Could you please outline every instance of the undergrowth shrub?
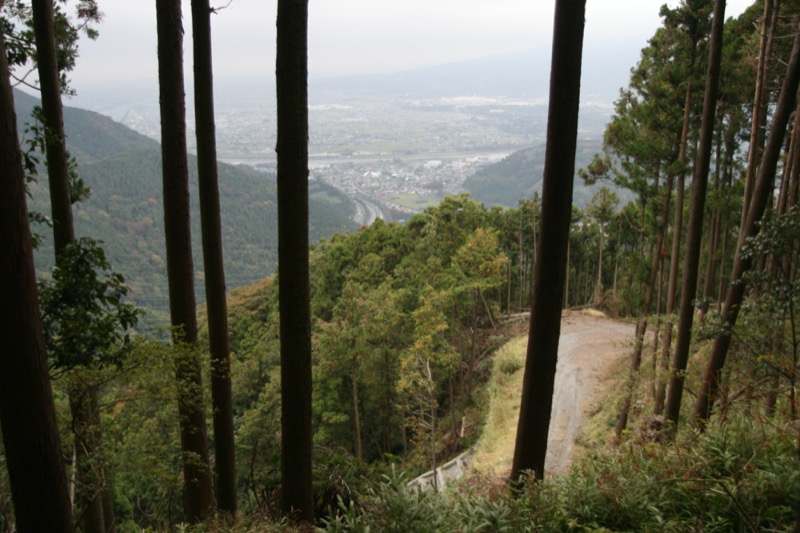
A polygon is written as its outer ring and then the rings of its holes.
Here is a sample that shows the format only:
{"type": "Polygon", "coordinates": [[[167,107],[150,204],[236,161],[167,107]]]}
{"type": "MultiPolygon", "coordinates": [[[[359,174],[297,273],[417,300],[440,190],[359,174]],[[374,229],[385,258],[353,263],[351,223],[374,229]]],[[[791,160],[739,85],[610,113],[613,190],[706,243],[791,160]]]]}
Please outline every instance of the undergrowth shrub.
{"type": "Polygon", "coordinates": [[[498,367],[500,371],[504,374],[509,375],[513,375],[523,367],[523,363],[518,357],[510,356],[506,356],[498,362],[498,367]]]}
{"type": "Polygon", "coordinates": [[[569,474],[531,487],[521,504],[537,531],[592,530],[600,528],[615,531],[785,531],[793,528],[800,489],[800,463],[797,457],[796,432],[766,422],[737,417],[723,425],[713,424],[703,433],[687,431],[674,443],[665,445],[633,443],[624,445],[611,455],[591,458],[575,466],[569,474]]]}
{"type": "Polygon", "coordinates": [[[793,529],[800,491],[800,462],[797,455],[797,429],[737,416],[724,424],[712,423],[704,433],[686,430],[671,444],[627,443],[610,454],[588,458],[578,464],[566,475],[527,485],[520,496],[514,499],[507,490],[495,490],[483,481],[462,483],[457,489],[422,493],[407,489],[404,476],[394,473],[373,484],[356,504],[340,504],[340,514],[326,523],[327,531],[450,532],[528,531],[543,532],[578,531],[788,531],[793,529]]]}

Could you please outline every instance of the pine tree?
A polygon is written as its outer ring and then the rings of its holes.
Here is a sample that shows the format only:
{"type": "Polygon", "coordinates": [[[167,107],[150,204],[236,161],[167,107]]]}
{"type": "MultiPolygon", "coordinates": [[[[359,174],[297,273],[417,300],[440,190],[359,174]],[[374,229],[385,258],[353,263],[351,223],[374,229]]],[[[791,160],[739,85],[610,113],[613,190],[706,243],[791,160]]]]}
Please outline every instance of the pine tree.
{"type": "Polygon", "coordinates": [[[700,140],[693,176],[692,203],[688,228],[681,298],[680,302],[678,332],[672,366],[672,372],[665,410],[666,418],[673,427],[677,426],[681,403],[686,367],[688,360],[694,314],[693,304],[697,287],[701,242],[703,230],[703,220],[709,171],[720,72],[725,6],[725,0],[715,0],[714,8],[709,56],[700,140]]]}
{"type": "MultiPolygon", "coordinates": [[[[794,107],[796,95],[800,81],[800,28],[797,28],[793,49],[782,89],[778,100],[764,154],[752,192],[745,224],[740,231],[733,271],[721,318],[721,324],[729,328],[735,325],[745,293],[746,285],[742,277],[752,266],[753,258],[743,253],[742,249],[748,238],[756,235],[770,196],[774,189],[773,184],[787,126],[794,107]]],[[[702,386],[697,398],[694,415],[695,422],[703,426],[708,420],[720,385],[721,375],[731,341],[732,333],[728,329],[714,340],[708,362],[704,373],[702,386]]]]}

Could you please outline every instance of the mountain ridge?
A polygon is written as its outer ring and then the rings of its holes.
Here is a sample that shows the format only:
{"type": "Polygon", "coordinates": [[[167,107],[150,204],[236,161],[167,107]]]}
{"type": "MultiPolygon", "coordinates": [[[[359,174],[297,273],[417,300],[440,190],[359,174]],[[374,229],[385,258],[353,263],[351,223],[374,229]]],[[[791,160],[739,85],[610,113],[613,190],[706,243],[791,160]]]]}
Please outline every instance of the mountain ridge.
{"type": "MultiPolygon", "coordinates": [[[[78,174],[93,191],[89,198],[72,207],[77,236],[87,236],[103,242],[109,262],[124,276],[131,291],[130,298],[136,304],[151,309],[154,324],[166,324],[164,312],[168,309],[163,221],[161,151],[159,143],[95,112],[65,107],[64,115],[68,150],[76,158],[78,174]]],[[[247,167],[218,163],[223,242],[228,287],[251,284],[274,273],[277,263],[277,199],[274,175],[261,173],[247,167]]],[[[352,202],[334,188],[313,180],[310,185],[310,237],[312,242],[337,232],[354,230],[358,226],[348,218],[353,210],[352,202]]],[[[197,192],[196,156],[189,154],[193,253],[198,301],[203,299],[203,267],[197,192]]],[[[50,212],[49,195],[46,184],[46,171],[42,166],[37,181],[30,183],[29,209],[46,214],[50,212]]],[[[45,238],[36,253],[37,270],[42,274],[53,267],[53,251],[49,228],[39,226],[34,229],[45,238]]],[[[23,131],[37,99],[15,91],[19,129],[23,131]]]]}

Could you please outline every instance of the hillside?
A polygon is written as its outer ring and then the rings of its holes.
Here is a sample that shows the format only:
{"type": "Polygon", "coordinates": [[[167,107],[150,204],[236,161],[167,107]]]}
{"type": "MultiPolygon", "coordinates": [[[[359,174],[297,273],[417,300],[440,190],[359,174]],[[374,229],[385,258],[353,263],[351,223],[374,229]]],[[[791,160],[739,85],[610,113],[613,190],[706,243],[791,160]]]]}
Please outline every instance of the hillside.
{"type": "MultiPolygon", "coordinates": [[[[136,304],[156,311],[156,323],[165,321],[157,319],[158,311],[166,310],[168,305],[164,240],[160,148],[158,143],[100,114],[73,108],[65,108],[65,123],[69,150],[76,159],[80,176],[92,190],[92,197],[74,207],[76,232],[80,236],[90,236],[103,242],[111,265],[125,276],[136,304]]],[[[277,262],[277,224],[276,187],[274,175],[256,172],[250,168],[219,163],[220,196],[227,285],[231,287],[249,284],[273,273],[277,262]]],[[[334,189],[322,183],[311,182],[310,231],[312,242],[336,232],[349,231],[357,227],[348,217],[352,211],[351,201],[334,189]]],[[[197,296],[202,300],[203,274],[197,190],[196,157],[190,156],[190,193],[192,197],[192,228],[197,296]]],[[[42,174],[38,183],[31,186],[30,209],[44,213],[50,212],[46,178],[42,174]]],[[[44,272],[52,267],[52,246],[47,228],[39,228],[39,233],[46,237],[37,255],[37,268],[44,272]]],[[[17,114],[21,123],[27,122],[36,99],[17,91],[17,114]]]]}
{"type": "MultiPolygon", "coordinates": [[[[147,149],[158,149],[159,143],[99,113],[71,107],[64,107],[65,128],[68,139],[68,147],[72,156],[81,164],[100,160],[126,153],[147,149]]],[[[33,107],[39,104],[39,99],[21,91],[14,91],[18,130],[23,135],[26,123],[32,123],[31,114],[33,107]]]]}
{"type": "MultiPolygon", "coordinates": [[[[499,205],[507,207],[516,206],[520,198],[528,198],[537,192],[541,194],[545,154],[545,144],[517,151],[500,161],[484,167],[465,180],[464,187],[475,199],[488,205],[499,205]]],[[[578,142],[575,167],[576,171],[573,196],[573,203],[581,207],[587,204],[601,185],[586,186],[577,175],[577,170],[588,165],[594,156],[602,147],[601,141],[584,140],[578,142]]]]}

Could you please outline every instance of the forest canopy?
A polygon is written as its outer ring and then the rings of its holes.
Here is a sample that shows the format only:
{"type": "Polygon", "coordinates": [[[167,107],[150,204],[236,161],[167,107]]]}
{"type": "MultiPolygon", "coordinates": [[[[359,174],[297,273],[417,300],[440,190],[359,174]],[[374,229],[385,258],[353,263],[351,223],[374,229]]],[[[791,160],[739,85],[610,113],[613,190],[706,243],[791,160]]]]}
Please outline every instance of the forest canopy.
{"type": "MultiPolygon", "coordinates": [[[[757,0],[737,18],[724,17],[725,0],[687,0],[661,8],[661,22],[620,91],[601,143],[583,141],[571,155],[555,151],[572,132],[552,116],[547,147],[515,153],[489,172],[478,172],[464,183],[496,206],[485,206],[466,193],[450,196],[401,223],[380,220],[359,228],[346,217],[354,205],[345,192],[308,178],[307,1],[280,0],[278,65],[279,157],[276,176],[216,162],[212,94],[197,93],[198,155],[187,154],[182,47],[181,2],[159,2],[162,145],[93,113],[61,107],[78,54],[77,34],[103,31],[98,3],[38,0],[1,3],[0,119],[7,130],[1,150],[6,190],[0,217],[1,312],[14,331],[1,337],[0,531],[65,531],[290,530],[307,522],[331,531],[710,530],[790,530],[800,524],[800,435],[798,431],[800,190],[800,12],[793,2],[757,0]],[[516,460],[535,444],[525,436],[518,438],[513,479],[474,476],[427,493],[408,489],[410,479],[478,446],[499,382],[520,371],[528,380],[540,347],[558,347],[558,328],[543,332],[531,327],[587,309],[636,325],[626,356],[607,372],[614,375],[566,474],[556,476],[516,460]],[[527,364],[495,358],[499,348],[530,330],[527,364]],[[38,72],[40,100],[14,90],[30,68],[38,72]],[[47,492],[37,493],[43,475],[54,479],[47,492]],[[562,185],[560,201],[553,199],[553,183],[562,185]]],[[[556,50],[553,87],[563,82],[575,98],[558,120],[577,119],[583,8],[555,2],[578,22],[560,35],[578,49],[556,50]]],[[[194,61],[210,60],[211,44],[200,39],[212,8],[192,0],[194,61]]],[[[523,399],[519,413],[539,406],[523,399]]],[[[555,352],[546,363],[556,372],[555,352]]]]}

